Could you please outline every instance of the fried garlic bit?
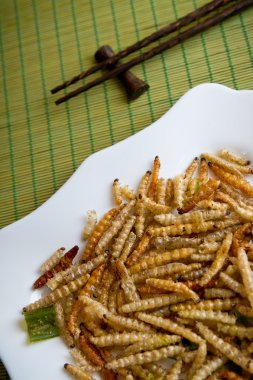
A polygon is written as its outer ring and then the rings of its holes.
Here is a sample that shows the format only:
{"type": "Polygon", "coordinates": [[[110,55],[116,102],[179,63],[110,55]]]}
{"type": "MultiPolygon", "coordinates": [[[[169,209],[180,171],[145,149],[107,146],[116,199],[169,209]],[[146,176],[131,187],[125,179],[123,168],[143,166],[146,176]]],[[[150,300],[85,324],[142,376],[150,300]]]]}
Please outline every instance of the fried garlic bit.
{"type": "Polygon", "coordinates": [[[74,363],[65,365],[66,369],[74,378],[88,380],[96,370],[103,380],[127,379],[160,380],[173,380],[185,377],[189,380],[223,379],[242,380],[235,372],[221,368],[229,359],[242,368],[242,378],[249,379],[253,374],[253,318],[253,186],[245,179],[245,175],[253,173],[246,159],[224,149],[218,155],[206,153],[192,160],[184,172],[173,178],[166,180],[160,176],[160,160],[158,156],[154,159],[152,171],[147,171],[142,177],[136,192],[127,186],[121,186],[117,178],[113,184],[113,193],[117,207],[110,210],[96,223],[95,211],[91,211],[83,234],[87,241],[81,260],[73,260],[72,253],[63,254],[63,249],[59,249],[41,266],[44,273],[37,281],[41,286],[46,284],[50,293],[24,308],[24,312],[32,311],[45,306],[54,305],[56,323],[61,336],[69,348],[74,363]],[[169,367],[157,361],[169,358],[174,359],[169,367]]]}

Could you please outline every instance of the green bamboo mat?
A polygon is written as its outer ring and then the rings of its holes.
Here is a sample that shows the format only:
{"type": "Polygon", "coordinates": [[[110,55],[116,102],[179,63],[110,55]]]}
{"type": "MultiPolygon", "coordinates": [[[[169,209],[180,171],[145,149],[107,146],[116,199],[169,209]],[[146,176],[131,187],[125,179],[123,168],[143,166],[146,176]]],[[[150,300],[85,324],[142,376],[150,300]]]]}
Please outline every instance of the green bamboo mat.
{"type": "MultiPolygon", "coordinates": [[[[206,2],[197,0],[60,0],[0,0],[0,34],[2,95],[0,99],[1,162],[0,179],[0,226],[2,227],[19,219],[33,210],[45,201],[64,183],[83,160],[92,153],[111,145],[143,129],[165,112],[190,88],[204,82],[218,82],[236,89],[253,89],[253,8],[244,12],[135,68],[134,73],[149,83],[150,91],[133,102],[128,102],[124,92],[116,79],[99,86],[58,107],[54,105],[57,95],[52,96],[48,90],[93,64],[93,54],[101,44],[110,44],[116,50],[121,49],[190,11],[206,2]]],[[[7,379],[4,368],[0,365],[0,380],[7,379]]]]}

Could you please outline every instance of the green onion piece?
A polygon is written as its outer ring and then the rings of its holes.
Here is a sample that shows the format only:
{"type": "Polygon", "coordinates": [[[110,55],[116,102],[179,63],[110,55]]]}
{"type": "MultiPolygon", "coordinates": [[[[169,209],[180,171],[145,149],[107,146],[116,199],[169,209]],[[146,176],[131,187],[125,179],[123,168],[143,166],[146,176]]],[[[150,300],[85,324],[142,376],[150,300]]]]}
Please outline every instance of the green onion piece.
{"type": "Polygon", "coordinates": [[[35,342],[44,340],[59,336],[59,332],[55,322],[55,318],[54,305],[49,307],[41,308],[37,310],[30,312],[26,312],[24,315],[27,326],[29,338],[29,342],[35,342]]]}

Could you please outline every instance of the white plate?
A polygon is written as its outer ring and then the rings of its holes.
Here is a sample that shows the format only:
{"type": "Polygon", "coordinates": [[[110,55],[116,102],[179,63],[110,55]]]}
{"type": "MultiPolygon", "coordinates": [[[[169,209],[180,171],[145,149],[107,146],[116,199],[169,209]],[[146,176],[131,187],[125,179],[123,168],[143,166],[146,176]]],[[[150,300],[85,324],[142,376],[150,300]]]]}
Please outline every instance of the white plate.
{"type": "Polygon", "coordinates": [[[68,351],[58,338],[28,345],[26,334],[22,326],[22,307],[35,300],[39,293],[31,291],[31,286],[38,274],[39,265],[46,259],[53,250],[61,246],[69,248],[77,243],[82,249],[82,243],[80,238],[87,209],[96,209],[101,216],[111,205],[111,183],[114,178],[120,178],[121,182],[135,186],[143,173],[151,167],[152,160],[156,155],[160,156],[162,164],[161,175],[166,176],[173,176],[181,172],[193,157],[204,151],[214,152],[223,147],[247,154],[248,159],[253,159],[253,91],[236,91],[217,84],[203,84],[189,91],[178,101],[174,107],[149,127],[116,145],[101,151],[88,158],[60,190],[38,209],[21,220],[3,229],[0,233],[0,250],[1,254],[0,269],[0,298],[1,302],[0,325],[0,355],[6,366],[12,380],[37,380],[54,379],[59,380],[70,379],[63,369],[63,363],[70,361],[68,351]]]}

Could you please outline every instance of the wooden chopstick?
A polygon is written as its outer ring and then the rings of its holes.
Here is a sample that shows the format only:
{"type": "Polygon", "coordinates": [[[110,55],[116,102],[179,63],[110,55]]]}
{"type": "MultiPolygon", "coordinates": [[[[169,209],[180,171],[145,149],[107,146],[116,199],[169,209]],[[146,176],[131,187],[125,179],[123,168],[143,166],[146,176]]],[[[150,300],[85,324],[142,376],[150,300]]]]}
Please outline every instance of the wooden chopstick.
{"type": "Polygon", "coordinates": [[[105,68],[109,65],[115,63],[121,59],[163,37],[168,35],[193,22],[203,17],[217,9],[230,3],[235,0],[214,0],[191,12],[185,16],[170,24],[162,28],[141,40],[137,42],[123,50],[106,60],[93,66],[87,70],[84,71],[52,89],[51,92],[53,94],[96,72],[101,69],[105,68]]]}
{"type": "Polygon", "coordinates": [[[77,95],[110,79],[115,77],[121,73],[127,70],[144,61],[145,61],[178,44],[197,34],[202,32],[232,16],[253,5],[253,0],[242,0],[224,9],[220,12],[206,19],[202,22],[192,27],[172,38],[164,42],[152,49],[125,63],[120,65],[114,69],[110,71],[90,82],[82,86],[62,97],[56,100],[55,104],[58,105],[77,95]]]}

